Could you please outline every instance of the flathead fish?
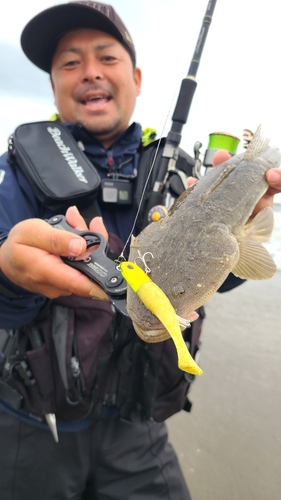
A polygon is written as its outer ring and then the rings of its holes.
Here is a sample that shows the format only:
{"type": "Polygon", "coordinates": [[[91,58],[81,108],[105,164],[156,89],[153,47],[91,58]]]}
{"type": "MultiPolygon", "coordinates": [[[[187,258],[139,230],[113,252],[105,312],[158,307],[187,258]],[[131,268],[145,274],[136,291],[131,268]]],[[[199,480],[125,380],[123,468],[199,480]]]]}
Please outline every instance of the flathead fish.
{"type": "MultiPolygon", "coordinates": [[[[149,274],[151,280],[159,286],[169,299],[178,316],[191,319],[195,310],[206,302],[219,288],[230,272],[241,278],[259,280],[271,278],[277,269],[274,261],[262,243],[269,240],[274,225],[273,212],[270,207],[265,208],[249,221],[255,205],[269,187],[265,179],[265,171],[280,166],[281,156],[280,150],[269,146],[269,141],[261,138],[261,129],[259,126],[246,152],[235,156],[213,169],[189,188],[177,199],[164,218],[150,224],[131,242],[129,260],[136,263],[149,274]]],[[[135,293],[128,287],[127,300],[127,308],[137,334],[147,342],[158,342],[169,338],[169,334],[162,324],[147,308],[135,293]]]]}

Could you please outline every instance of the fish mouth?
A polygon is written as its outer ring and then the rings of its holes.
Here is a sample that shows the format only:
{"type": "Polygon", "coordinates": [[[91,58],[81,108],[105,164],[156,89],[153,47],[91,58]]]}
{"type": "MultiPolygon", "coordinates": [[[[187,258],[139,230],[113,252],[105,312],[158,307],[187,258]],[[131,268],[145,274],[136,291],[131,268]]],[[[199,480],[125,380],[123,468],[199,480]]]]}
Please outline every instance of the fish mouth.
{"type": "Polygon", "coordinates": [[[162,326],[162,330],[156,329],[145,330],[138,325],[138,324],[133,321],[133,326],[137,334],[140,338],[146,342],[151,343],[155,343],[163,341],[168,339],[171,338],[170,335],[166,329],[163,329],[163,325],[160,323],[158,324],[162,326]]]}
{"type": "MultiPolygon", "coordinates": [[[[148,323],[143,321],[141,327],[140,322],[134,313],[130,310],[130,315],[132,319],[133,326],[138,336],[143,340],[149,343],[154,343],[163,341],[171,338],[170,333],[166,330],[161,322],[157,322],[153,324],[148,323]]],[[[181,316],[177,316],[181,329],[182,330],[190,326],[190,323],[196,320],[199,316],[197,312],[193,311],[194,312],[188,314],[188,320],[181,316]]]]}
{"type": "MultiPolygon", "coordinates": [[[[170,335],[161,322],[154,318],[154,321],[150,321],[142,317],[142,318],[138,317],[132,309],[128,308],[128,313],[132,320],[133,326],[138,336],[144,341],[153,343],[168,339],[170,335]]],[[[152,314],[151,317],[153,318],[152,314]]]]}

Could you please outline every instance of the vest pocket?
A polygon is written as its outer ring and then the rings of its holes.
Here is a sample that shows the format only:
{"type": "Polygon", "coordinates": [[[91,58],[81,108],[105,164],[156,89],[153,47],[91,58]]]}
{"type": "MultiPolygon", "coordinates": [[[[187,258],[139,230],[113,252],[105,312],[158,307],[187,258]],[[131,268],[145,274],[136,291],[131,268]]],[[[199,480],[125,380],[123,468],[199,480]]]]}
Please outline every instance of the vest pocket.
{"type": "Polygon", "coordinates": [[[41,413],[55,413],[56,409],[54,393],[54,381],[51,366],[51,360],[45,344],[36,349],[26,352],[26,358],[32,374],[34,378],[34,385],[30,387],[29,391],[31,399],[38,399],[38,403],[41,407],[41,413]]]}

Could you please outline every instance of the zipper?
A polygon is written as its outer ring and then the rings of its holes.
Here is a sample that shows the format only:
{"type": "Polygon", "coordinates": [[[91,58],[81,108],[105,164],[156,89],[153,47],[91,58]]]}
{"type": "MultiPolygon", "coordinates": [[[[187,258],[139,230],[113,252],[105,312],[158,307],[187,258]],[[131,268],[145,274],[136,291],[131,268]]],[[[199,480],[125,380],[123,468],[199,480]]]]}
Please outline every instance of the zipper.
{"type": "Polygon", "coordinates": [[[80,366],[78,347],[77,338],[77,333],[76,328],[74,325],[73,342],[73,354],[70,361],[72,373],[74,379],[74,383],[77,388],[80,395],[83,400],[83,392],[85,388],[85,380],[84,375],[80,366]]]}
{"type": "Polygon", "coordinates": [[[74,325],[74,329],[72,337],[72,355],[70,359],[70,366],[72,377],[71,384],[67,392],[67,398],[66,396],[67,401],[70,405],[75,406],[81,401],[85,401],[83,396],[83,392],[85,388],[85,381],[83,373],[80,366],[79,356],[78,349],[76,329],[74,325]],[[78,395],[76,396],[76,400],[73,400],[71,396],[71,391],[74,387],[78,391],[78,395]]]}
{"type": "Polygon", "coordinates": [[[105,387],[105,392],[103,401],[102,405],[108,406],[112,406],[116,405],[117,399],[117,390],[120,374],[117,368],[118,358],[118,353],[116,349],[116,345],[119,337],[118,316],[115,316],[114,328],[112,329],[110,342],[112,359],[111,360],[107,385],[105,387]]]}

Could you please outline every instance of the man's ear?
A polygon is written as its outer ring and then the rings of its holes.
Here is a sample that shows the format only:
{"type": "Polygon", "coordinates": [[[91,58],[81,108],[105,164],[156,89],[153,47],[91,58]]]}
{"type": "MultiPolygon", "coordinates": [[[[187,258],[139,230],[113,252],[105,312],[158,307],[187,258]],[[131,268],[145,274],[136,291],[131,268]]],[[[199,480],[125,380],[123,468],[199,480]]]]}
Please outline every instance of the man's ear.
{"type": "Polygon", "coordinates": [[[136,67],[134,70],[134,78],[136,89],[136,94],[137,96],[140,95],[141,91],[142,76],[142,72],[141,72],[140,68],[136,67]]]}

